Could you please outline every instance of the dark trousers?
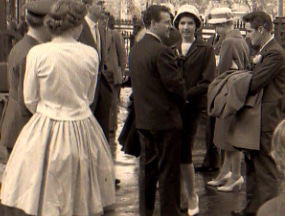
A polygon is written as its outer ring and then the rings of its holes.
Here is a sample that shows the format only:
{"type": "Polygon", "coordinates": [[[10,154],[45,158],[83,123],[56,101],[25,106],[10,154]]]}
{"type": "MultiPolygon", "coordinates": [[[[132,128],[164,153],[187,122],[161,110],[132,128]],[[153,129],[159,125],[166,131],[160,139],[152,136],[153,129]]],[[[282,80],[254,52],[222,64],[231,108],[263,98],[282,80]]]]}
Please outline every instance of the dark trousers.
{"type": "Polygon", "coordinates": [[[141,147],[140,165],[139,184],[139,208],[141,216],[152,216],[155,206],[155,198],[157,186],[157,182],[159,181],[160,211],[160,216],[176,216],[180,215],[180,162],[181,130],[156,131],[138,130],[141,147]]]}
{"type": "Polygon", "coordinates": [[[216,119],[215,117],[210,117],[206,116],[206,152],[203,161],[202,166],[205,167],[215,168],[219,168],[221,163],[221,156],[219,150],[218,150],[213,142],[215,125],[216,119]]]}
{"type": "Polygon", "coordinates": [[[246,190],[247,201],[247,205],[245,210],[250,213],[256,213],[258,209],[262,204],[278,195],[280,174],[272,157],[270,154],[271,146],[271,142],[272,132],[262,132],[261,135],[260,151],[251,151],[245,154],[246,170],[247,183],[246,190]]]}
{"type": "Polygon", "coordinates": [[[109,129],[110,115],[112,100],[112,89],[106,78],[102,73],[98,78],[94,100],[90,107],[95,117],[102,128],[107,140],[109,140],[109,129]]]}

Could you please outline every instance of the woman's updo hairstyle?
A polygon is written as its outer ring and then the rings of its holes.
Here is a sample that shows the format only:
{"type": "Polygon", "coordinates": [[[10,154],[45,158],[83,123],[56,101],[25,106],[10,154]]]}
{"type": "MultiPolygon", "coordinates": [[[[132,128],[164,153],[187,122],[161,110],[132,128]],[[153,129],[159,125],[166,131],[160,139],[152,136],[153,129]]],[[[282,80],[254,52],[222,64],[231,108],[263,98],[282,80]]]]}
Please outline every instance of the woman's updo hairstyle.
{"type": "Polygon", "coordinates": [[[60,35],[61,34],[69,29],[73,28],[83,23],[84,18],[87,12],[86,6],[82,3],[78,1],[74,0],[60,0],[52,6],[50,11],[46,18],[45,23],[52,34],[56,35],[60,35]]]}

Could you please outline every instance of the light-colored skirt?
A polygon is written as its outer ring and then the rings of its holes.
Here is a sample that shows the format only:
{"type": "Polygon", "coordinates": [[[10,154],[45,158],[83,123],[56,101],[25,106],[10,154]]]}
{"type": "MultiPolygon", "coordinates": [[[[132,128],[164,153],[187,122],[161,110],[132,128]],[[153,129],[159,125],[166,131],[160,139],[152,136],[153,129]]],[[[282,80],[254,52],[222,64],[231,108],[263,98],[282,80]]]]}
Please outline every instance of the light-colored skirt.
{"type": "Polygon", "coordinates": [[[6,167],[3,177],[3,181],[1,191],[1,203],[5,205],[21,209],[30,215],[47,216],[69,216],[78,215],[83,216],[102,215],[104,207],[109,207],[115,204],[115,183],[113,161],[107,141],[96,119],[92,116],[87,119],[76,121],[59,121],[51,119],[39,113],[36,112],[20,133],[6,167]]]}

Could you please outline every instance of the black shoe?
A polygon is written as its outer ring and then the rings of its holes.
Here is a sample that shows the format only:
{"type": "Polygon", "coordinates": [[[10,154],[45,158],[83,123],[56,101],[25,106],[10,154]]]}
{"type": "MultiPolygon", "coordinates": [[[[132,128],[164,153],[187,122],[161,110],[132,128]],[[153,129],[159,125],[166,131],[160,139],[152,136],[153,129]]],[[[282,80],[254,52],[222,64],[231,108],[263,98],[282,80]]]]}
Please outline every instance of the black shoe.
{"type": "Polygon", "coordinates": [[[115,179],[115,185],[121,184],[119,183],[122,182],[118,179],[115,179]]]}
{"type": "Polygon", "coordinates": [[[256,216],[256,214],[254,213],[250,213],[244,210],[242,211],[231,211],[231,215],[234,216],[256,216]]]}
{"type": "Polygon", "coordinates": [[[195,167],[195,172],[214,172],[219,170],[219,168],[215,167],[211,167],[202,166],[198,167],[195,167]]]}

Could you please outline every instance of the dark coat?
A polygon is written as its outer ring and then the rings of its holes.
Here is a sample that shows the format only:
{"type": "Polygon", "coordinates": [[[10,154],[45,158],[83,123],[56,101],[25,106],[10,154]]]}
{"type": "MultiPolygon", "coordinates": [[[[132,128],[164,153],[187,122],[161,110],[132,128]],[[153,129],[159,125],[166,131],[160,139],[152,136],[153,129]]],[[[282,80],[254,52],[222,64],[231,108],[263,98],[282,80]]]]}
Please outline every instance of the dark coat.
{"type": "MultiPolygon", "coordinates": [[[[201,39],[197,38],[193,43],[188,52],[183,59],[183,61],[180,67],[181,72],[185,81],[186,88],[187,94],[187,99],[190,103],[186,106],[190,106],[193,108],[201,108],[205,109],[207,100],[206,98],[207,94],[208,86],[213,80],[216,74],[216,69],[215,56],[213,47],[205,42],[201,39]]],[[[181,42],[176,46],[181,54],[181,42]]]]}
{"type": "MultiPolygon", "coordinates": [[[[99,26],[100,37],[101,43],[101,59],[99,67],[98,81],[95,93],[94,101],[90,106],[93,113],[96,118],[101,126],[108,140],[109,128],[110,111],[112,99],[112,89],[107,79],[113,79],[113,74],[109,73],[105,73],[106,69],[106,50],[105,31],[103,27],[99,26]]],[[[96,49],[96,45],[95,43],[89,27],[86,21],[83,22],[83,29],[78,41],[93,47],[96,49]]]]}
{"type": "Polygon", "coordinates": [[[23,83],[25,72],[26,57],[29,50],[38,43],[35,39],[27,35],[25,35],[13,48],[10,53],[8,58],[9,78],[9,95],[8,102],[3,114],[1,129],[1,144],[7,147],[12,148],[19,134],[23,127],[29,120],[32,115],[26,107],[24,103],[23,94],[23,83]]]}
{"type": "Polygon", "coordinates": [[[184,104],[186,97],[185,83],[175,63],[175,57],[172,49],[161,43],[159,39],[150,34],[146,34],[141,41],[138,42],[132,47],[130,55],[130,75],[132,80],[136,118],[136,129],[153,130],[165,130],[182,129],[182,121],[180,111],[180,106],[184,104]]]}
{"type": "Polygon", "coordinates": [[[285,52],[283,49],[275,39],[272,39],[263,49],[260,53],[263,57],[260,63],[256,64],[254,69],[250,87],[250,93],[254,94],[254,93],[258,92],[263,88],[262,106],[261,123],[261,131],[264,132],[269,131],[273,131],[280,121],[284,119],[285,115],[284,114],[285,88],[285,52]]]}

